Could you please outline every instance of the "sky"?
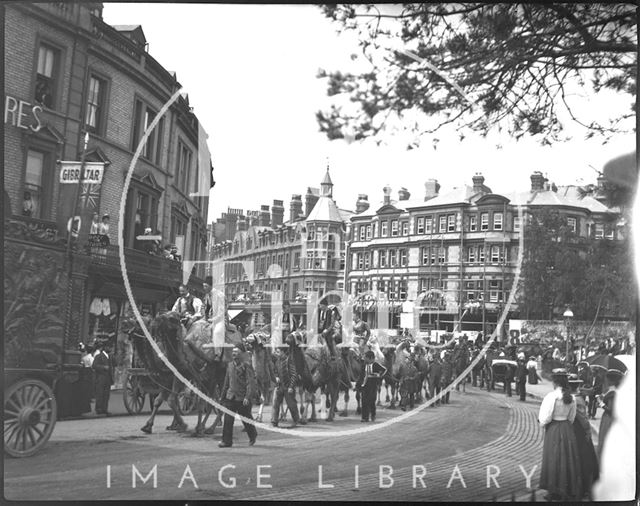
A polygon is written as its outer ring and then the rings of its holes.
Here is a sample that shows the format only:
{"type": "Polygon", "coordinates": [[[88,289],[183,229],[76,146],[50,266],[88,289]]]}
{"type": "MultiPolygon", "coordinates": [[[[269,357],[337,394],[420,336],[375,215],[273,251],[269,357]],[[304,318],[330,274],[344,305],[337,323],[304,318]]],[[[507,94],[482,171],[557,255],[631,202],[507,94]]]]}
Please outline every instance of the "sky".
{"type": "MultiPolygon", "coordinates": [[[[487,139],[468,133],[464,141],[443,131],[432,136],[439,139],[435,150],[431,142],[424,142],[420,148],[406,151],[406,138],[390,138],[387,145],[377,146],[373,142],[349,143],[343,140],[330,141],[319,130],[314,113],[330,104],[324,82],[316,77],[318,69],[350,71],[361,69],[361,59],[351,57],[359,52],[354,36],[340,34],[318,7],[309,5],[143,4],[104,4],[103,18],[109,24],[141,24],[149,45],[149,53],[168,70],[174,71],[208,136],[216,184],[210,195],[208,222],[212,222],[229,208],[258,210],[262,204],[271,205],[274,199],[284,200],[286,219],[292,194],[304,194],[308,186],[319,187],[328,163],[334,186],[333,196],[340,207],[353,210],[359,194],[367,194],[372,205],[383,200],[383,186],[391,185],[393,199],[401,187],[406,187],[414,198],[424,194],[424,181],[437,178],[442,192],[463,184],[471,185],[471,178],[477,172],[482,173],[488,186],[496,193],[529,189],[531,172],[539,169],[558,185],[595,183],[598,171],[611,158],[635,150],[636,134],[620,135],[603,145],[601,138],[584,139],[584,129],[575,126],[574,140],[543,147],[536,139],[524,137],[517,142],[499,133],[490,134],[487,139]]],[[[577,114],[603,116],[627,106],[628,99],[602,93],[580,99],[577,114]]]]}

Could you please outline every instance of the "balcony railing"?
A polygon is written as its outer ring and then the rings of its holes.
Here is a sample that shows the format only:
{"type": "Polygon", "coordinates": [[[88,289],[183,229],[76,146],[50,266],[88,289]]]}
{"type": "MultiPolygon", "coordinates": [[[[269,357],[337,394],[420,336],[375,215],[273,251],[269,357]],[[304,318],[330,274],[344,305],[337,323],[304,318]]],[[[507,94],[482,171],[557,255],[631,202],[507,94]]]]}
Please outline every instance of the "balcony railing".
{"type": "MultiPolygon", "coordinates": [[[[156,278],[165,280],[170,283],[180,283],[182,280],[182,263],[177,261],[153,255],[140,251],[128,248],[124,248],[126,269],[128,273],[140,274],[156,278]]],[[[120,269],[120,262],[119,249],[118,245],[110,245],[105,247],[93,247],[90,249],[91,261],[92,264],[120,269]]]]}

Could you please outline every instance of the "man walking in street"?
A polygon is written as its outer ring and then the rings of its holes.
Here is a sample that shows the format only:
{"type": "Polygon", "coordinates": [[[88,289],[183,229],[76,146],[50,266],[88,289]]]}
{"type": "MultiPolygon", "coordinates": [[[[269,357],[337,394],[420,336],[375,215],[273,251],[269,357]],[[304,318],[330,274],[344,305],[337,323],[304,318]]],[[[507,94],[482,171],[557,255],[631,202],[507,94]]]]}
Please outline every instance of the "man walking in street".
{"type": "Polygon", "coordinates": [[[290,335],[286,337],[285,342],[278,357],[276,367],[276,388],[272,413],[272,418],[271,422],[273,426],[278,426],[278,418],[283,398],[286,402],[288,408],[293,417],[293,423],[289,428],[294,428],[299,422],[299,413],[295,396],[295,390],[299,383],[300,376],[297,371],[295,361],[291,352],[292,342],[295,338],[290,335]]]}
{"type": "Polygon", "coordinates": [[[362,396],[362,413],[361,422],[369,422],[367,421],[375,422],[376,416],[376,401],[378,386],[382,377],[386,374],[387,370],[385,367],[375,361],[375,355],[373,351],[369,350],[364,355],[364,363],[362,366],[360,375],[356,384],[357,389],[361,390],[362,396]]]}
{"type": "Polygon", "coordinates": [[[113,362],[108,352],[109,351],[108,344],[103,341],[100,341],[95,344],[98,352],[93,361],[92,366],[95,373],[95,391],[96,399],[95,408],[96,414],[101,414],[109,416],[108,407],[111,385],[113,385],[113,362]]]}
{"type": "MultiPolygon", "coordinates": [[[[435,397],[434,396],[439,394],[441,390],[442,366],[439,354],[436,352],[432,357],[432,361],[431,361],[428,375],[429,377],[429,395],[431,399],[435,397]]],[[[436,406],[441,404],[441,399],[432,404],[432,407],[436,406]]]]}
{"type": "MultiPolygon", "coordinates": [[[[232,361],[228,365],[222,391],[222,399],[226,408],[252,421],[251,408],[251,400],[255,397],[257,388],[254,371],[250,364],[241,360],[241,350],[235,346],[232,351],[232,361]]],[[[232,447],[233,438],[233,427],[235,416],[225,413],[224,419],[222,441],[217,445],[221,448],[232,447]]],[[[251,423],[242,421],[249,438],[249,446],[254,445],[257,437],[256,427],[251,423]]]]}

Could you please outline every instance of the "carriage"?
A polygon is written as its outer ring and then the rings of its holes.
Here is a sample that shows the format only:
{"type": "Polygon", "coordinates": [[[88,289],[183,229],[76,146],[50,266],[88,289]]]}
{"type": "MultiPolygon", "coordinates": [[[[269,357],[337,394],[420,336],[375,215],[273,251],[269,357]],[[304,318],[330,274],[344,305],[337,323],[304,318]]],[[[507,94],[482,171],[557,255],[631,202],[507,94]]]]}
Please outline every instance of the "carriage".
{"type": "MultiPolygon", "coordinates": [[[[81,369],[80,354],[76,349],[77,343],[69,343],[77,316],[77,293],[73,293],[75,280],[71,277],[64,240],[58,239],[55,224],[41,220],[25,220],[15,216],[5,220],[4,266],[5,270],[4,315],[4,452],[13,457],[27,457],[35,454],[46,444],[53,432],[58,416],[64,416],[73,399],[73,382],[78,379],[81,369]]],[[[73,253],[75,264],[82,269],[82,258],[73,253]]]]}
{"type": "MultiPolygon", "coordinates": [[[[164,387],[157,381],[154,373],[144,368],[137,367],[128,369],[123,391],[123,397],[124,405],[128,413],[132,415],[139,414],[143,411],[147,397],[149,400],[149,410],[152,410],[154,400],[164,387]]],[[[197,396],[190,388],[186,388],[178,394],[178,408],[181,415],[188,415],[194,413],[196,409],[197,396]]]]}
{"type": "Polygon", "coordinates": [[[494,386],[497,381],[505,385],[506,378],[509,376],[509,367],[512,370],[511,375],[511,380],[512,382],[514,377],[513,372],[517,366],[516,361],[504,359],[494,359],[491,363],[491,385],[494,386]]]}

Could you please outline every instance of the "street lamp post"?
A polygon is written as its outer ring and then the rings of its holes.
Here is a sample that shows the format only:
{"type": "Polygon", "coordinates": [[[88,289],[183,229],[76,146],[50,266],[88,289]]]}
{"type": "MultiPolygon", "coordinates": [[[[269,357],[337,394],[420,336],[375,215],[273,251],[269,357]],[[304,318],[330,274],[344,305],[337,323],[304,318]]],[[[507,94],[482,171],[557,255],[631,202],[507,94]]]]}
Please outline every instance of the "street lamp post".
{"type": "Polygon", "coordinates": [[[565,317],[566,335],[566,362],[569,363],[569,330],[570,322],[574,315],[570,308],[567,307],[567,308],[563,314],[564,319],[565,317]]]}

